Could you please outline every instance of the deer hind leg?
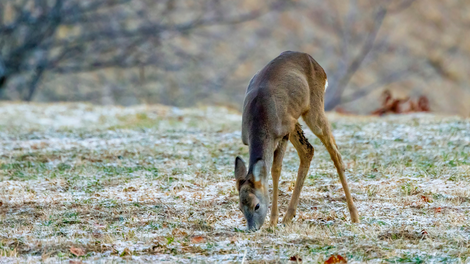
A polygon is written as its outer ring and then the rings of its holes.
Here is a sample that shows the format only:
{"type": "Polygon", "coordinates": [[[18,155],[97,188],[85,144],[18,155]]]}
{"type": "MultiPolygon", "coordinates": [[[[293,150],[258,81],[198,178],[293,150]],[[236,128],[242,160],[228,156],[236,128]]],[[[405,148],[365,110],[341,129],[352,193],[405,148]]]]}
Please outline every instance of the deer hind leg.
{"type": "Polygon", "coordinates": [[[286,148],[289,137],[287,134],[285,137],[281,139],[277,148],[274,153],[273,163],[271,171],[273,182],[273,198],[271,210],[270,226],[276,226],[278,222],[278,216],[279,218],[278,209],[278,185],[281,172],[282,168],[282,163],[286,148]]]}
{"type": "Polygon", "coordinates": [[[310,112],[304,115],[303,117],[305,121],[312,131],[321,141],[324,145],[328,151],[333,162],[337,170],[342,186],[345,193],[347,204],[349,209],[352,222],[357,223],[359,222],[359,218],[358,213],[353,201],[348,185],[344,172],[345,171],[344,166],[341,155],[337,147],[335,140],[333,136],[327,119],[323,111],[322,112],[318,111],[314,115],[311,110],[310,112]]]}
{"type": "Polygon", "coordinates": [[[290,223],[292,219],[295,215],[296,211],[299,201],[299,197],[307,174],[314,154],[314,150],[312,146],[308,141],[304,135],[303,130],[298,122],[295,127],[295,130],[291,133],[290,140],[296,149],[300,160],[300,164],[296,181],[293,194],[289,203],[288,207],[287,212],[283,219],[283,223],[286,224],[290,223]]]}

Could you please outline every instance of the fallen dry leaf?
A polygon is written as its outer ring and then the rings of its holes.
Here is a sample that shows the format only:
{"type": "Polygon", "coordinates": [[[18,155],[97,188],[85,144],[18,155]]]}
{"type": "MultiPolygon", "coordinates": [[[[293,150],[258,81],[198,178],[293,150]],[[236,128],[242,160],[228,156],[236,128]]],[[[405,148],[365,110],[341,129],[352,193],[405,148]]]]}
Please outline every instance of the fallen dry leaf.
{"type": "Polygon", "coordinates": [[[290,257],[290,261],[301,262],[302,262],[302,259],[296,255],[290,257]]]}
{"type": "Polygon", "coordinates": [[[201,243],[205,242],[205,237],[201,236],[195,236],[191,238],[191,242],[194,243],[201,243]]]}
{"type": "Polygon", "coordinates": [[[422,195],[421,198],[423,201],[428,203],[432,202],[430,198],[426,196],[422,195]]]}
{"type": "Polygon", "coordinates": [[[347,263],[347,260],[343,257],[340,255],[333,255],[323,263],[328,264],[334,264],[347,263]]]}
{"type": "Polygon", "coordinates": [[[423,237],[424,237],[428,236],[428,232],[424,229],[422,229],[421,233],[423,237]]]}
{"type": "Polygon", "coordinates": [[[70,251],[73,254],[78,257],[80,256],[84,256],[85,254],[85,250],[81,248],[76,248],[78,247],[71,246],[70,251]]]}
{"type": "Polygon", "coordinates": [[[418,98],[411,98],[409,97],[404,99],[400,99],[394,98],[389,90],[385,90],[382,95],[383,102],[381,107],[371,113],[373,115],[377,115],[381,116],[387,114],[398,114],[402,113],[423,112],[430,112],[429,99],[424,95],[422,95],[418,98]]]}

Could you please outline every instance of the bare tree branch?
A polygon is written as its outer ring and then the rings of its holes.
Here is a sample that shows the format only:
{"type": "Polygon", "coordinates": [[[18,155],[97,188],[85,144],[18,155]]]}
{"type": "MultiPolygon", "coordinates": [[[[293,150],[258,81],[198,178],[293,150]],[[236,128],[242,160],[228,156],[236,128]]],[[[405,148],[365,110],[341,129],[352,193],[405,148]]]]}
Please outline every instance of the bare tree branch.
{"type": "Polygon", "coordinates": [[[387,13],[386,8],[381,8],[377,13],[374,20],[374,24],[373,28],[368,35],[358,55],[354,59],[349,66],[346,72],[331,91],[332,91],[332,95],[329,96],[325,103],[325,110],[331,110],[341,102],[341,96],[344,90],[352,77],[357,71],[366,57],[372,49],[378,33],[387,13]]]}
{"type": "Polygon", "coordinates": [[[362,88],[354,91],[354,92],[348,95],[340,101],[344,104],[352,102],[366,96],[378,88],[384,87],[385,86],[402,80],[406,77],[411,75],[413,73],[408,69],[403,69],[405,70],[396,71],[362,88]]]}
{"type": "MultiPolygon", "coordinates": [[[[282,10],[289,5],[289,1],[274,0],[260,9],[231,14],[226,13],[227,8],[220,8],[224,4],[231,4],[213,0],[194,1],[192,6],[183,1],[179,2],[182,7],[187,6],[188,19],[183,19],[184,10],[174,10],[172,2],[156,2],[143,0],[130,6],[130,0],[72,0],[36,1],[32,10],[19,0],[6,0],[12,3],[16,13],[13,20],[5,24],[0,20],[0,54],[0,90],[4,87],[12,76],[31,73],[32,77],[25,100],[31,99],[42,76],[47,73],[71,73],[96,70],[110,67],[125,68],[140,67],[150,65],[167,69],[181,69],[185,64],[178,62],[171,62],[166,58],[167,54],[157,52],[170,37],[185,36],[198,29],[218,25],[229,26],[256,19],[272,10],[282,10]],[[156,5],[153,10],[159,13],[147,14],[146,5],[156,5]],[[58,36],[59,28],[64,32],[73,29],[75,33],[58,36]],[[48,54],[47,58],[39,59],[37,54],[48,54]],[[194,6],[201,10],[199,14],[193,10],[194,6]]],[[[184,56],[180,51],[170,56],[184,56]]]]}

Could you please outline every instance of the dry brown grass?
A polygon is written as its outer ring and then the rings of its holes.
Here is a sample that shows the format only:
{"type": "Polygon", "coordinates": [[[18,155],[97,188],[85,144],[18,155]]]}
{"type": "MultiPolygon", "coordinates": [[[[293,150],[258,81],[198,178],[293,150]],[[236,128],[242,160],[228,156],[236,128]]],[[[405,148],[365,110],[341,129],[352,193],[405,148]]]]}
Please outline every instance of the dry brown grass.
{"type": "MultiPolygon", "coordinates": [[[[465,262],[470,255],[469,243],[470,163],[470,119],[422,114],[379,117],[359,117],[328,114],[347,167],[347,174],[361,217],[361,224],[351,224],[338,178],[326,151],[310,131],[306,134],[317,150],[302,194],[297,216],[291,226],[266,227],[256,233],[245,233],[243,216],[237,208],[237,197],[233,177],[233,162],[236,154],[247,158],[247,149],[240,141],[240,114],[220,108],[179,109],[161,106],[117,107],[97,107],[85,104],[1,104],[0,113],[0,262],[53,262],[70,260],[88,262],[153,261],[184,262],[241,262],[243,258],[252,263],[286,262],[294,255],[309,263],[322,262],[337,253],[353,262],[381,263],[386,262],[465,262]]],[[[293,147],[289,145],[284,164],[280,187],[281,218],[286,209],[299,160],[293,147]]]]}

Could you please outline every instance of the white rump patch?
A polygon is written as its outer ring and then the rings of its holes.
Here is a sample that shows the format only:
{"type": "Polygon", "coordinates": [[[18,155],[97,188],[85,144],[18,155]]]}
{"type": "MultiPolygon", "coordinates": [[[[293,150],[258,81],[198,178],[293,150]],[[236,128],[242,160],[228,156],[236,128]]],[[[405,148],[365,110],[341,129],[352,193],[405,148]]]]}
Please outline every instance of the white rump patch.
{"type": "Polygon", "coordinates": [[[328,87],[328,80],[326,80],[325,87],[325,92],[328,87]]]}

